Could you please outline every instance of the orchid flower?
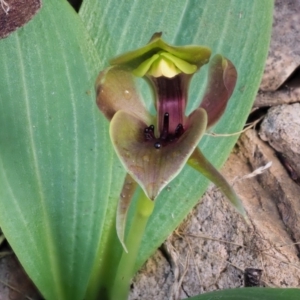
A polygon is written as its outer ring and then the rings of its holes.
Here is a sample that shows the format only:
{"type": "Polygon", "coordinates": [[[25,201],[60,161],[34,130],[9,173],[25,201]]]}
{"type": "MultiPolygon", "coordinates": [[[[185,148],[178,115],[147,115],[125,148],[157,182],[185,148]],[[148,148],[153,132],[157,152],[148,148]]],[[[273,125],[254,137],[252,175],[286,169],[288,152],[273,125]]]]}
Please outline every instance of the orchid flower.
{"type": "Polygon", "coordinates": [[[217,122],[224,112],[228,101],[235,87],[237,76],[236,70],[231,61],[220,55],[215,55],[210,62],[207,87],[201,105],[186,117],[185,113],[188,99],[188,89],[191,78],[203,65],[209,62],[211,52],[209,48],[200,46],[187,46],[177,47],[166,44],[161,38],[161,33],[155,33],[147,45],[139,49],[120,56],[110,61],[111,66],[100,73],[96,82],[97,106],[110,122],[110,137],[115,150],[127,173],[121,194],[117,216],[117,230],[120,240],[125,248],[123,241],[126,216],[129,205],[137,184],[141,187],[148,198],[154,201],[165,186],[177,176],[187,162],[193,167],[219,186],[239,212],[245,216],[245,212],[240,201],[230,186],[222,176],[208,161],[197,147],[201,138],[207,129],[217,122]],[[143,77],[149,82],[153,90],[157,115],[153,116],[147,111],[134,84],[136,77],[143,77]]]}

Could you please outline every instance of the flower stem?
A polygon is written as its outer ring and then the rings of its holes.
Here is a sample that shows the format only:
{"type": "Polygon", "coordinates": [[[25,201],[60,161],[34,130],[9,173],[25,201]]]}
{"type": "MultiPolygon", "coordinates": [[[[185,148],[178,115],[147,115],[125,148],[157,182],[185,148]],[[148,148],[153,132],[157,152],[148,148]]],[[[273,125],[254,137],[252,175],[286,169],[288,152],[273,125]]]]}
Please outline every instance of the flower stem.
{"type": "Polygon", "coordinates": [[[130,229],[128,235],[126,239],[126,245],[128,250],[128,254],[123,250],[122,256],[120,260],[115,279],[111,292],[111,296],[110,299],[126,300],[128,297],[130,284],[135,272],[135,266],[136,260],[140,246],[141,241],[149,218],[152,213],[154,206],[154,202],[147,197],[142,190],[137,203],[136,209],[130,229]]]}

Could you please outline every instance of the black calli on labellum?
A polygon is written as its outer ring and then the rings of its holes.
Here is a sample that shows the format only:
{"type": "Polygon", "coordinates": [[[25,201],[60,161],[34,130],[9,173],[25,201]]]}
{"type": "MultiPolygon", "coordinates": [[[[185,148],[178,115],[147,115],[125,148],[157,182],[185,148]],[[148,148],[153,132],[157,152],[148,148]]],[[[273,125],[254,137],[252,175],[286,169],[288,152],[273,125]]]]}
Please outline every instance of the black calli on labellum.
{"type": "Polygon", "coordinates": [[[209,48],[201,46],[183,46],[177,47],[166,44],[161,38],[161,33],[155,33],[147,45],[139,49],[120,56],[110,61],[111,66],[100,73],[96,82],[97,106],[110,122],[110,137],[115,150],[127,173],[120,199],[119,208],[117,215],[117,231],[120,239],[123,244],[126,215],[137,182],[150,200],[154,200],[165,186],[178,175],[186,163],[202,173],[219,187],[238,211],[244,216],[246,216],[243,206],[231,187],[223,177],[204,156],[197,146],[206,130],[220,119],[226,108],[227,103],[233,92],[237,78],[237,72],[231,61],[220,55],[215,55],[210,61],[211,52],[209,48]],[[192,77],[210,59],[209,67],[208,82],[202,102],[191,114],[186,115],[186,110],[189,84],[192,77]],[[135,77],[143,77],[149,82],[153,90],[157,116],[152,116],[146,109],[135,86],[135,77]]]}

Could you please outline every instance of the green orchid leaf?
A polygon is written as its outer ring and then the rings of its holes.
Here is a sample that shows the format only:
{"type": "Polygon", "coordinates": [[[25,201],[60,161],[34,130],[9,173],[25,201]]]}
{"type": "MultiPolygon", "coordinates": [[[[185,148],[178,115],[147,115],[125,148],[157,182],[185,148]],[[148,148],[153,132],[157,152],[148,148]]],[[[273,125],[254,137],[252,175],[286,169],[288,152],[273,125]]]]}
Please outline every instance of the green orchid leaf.
{"type": "Polygon", "coordinates": [[[193,112],[189,119],[188,129],[182,134],[178,140],[161,147],[155,147],[154,142],[145,140],[144,131],[147,125],[143,120],[137,118],[133,115],[121,110],[115,114],[111,122],[110,131],[112,142],[119,157],[128,172],[141,187],[149,199],[154,200],[163,188],[179,173],[198,144],[206,129],[207,117],[205,110],[199,108],[193,112]]]}
{"type": "Polygon", "coordinates": [[[85,30],[80,19],[66,1],[54,0],[47,0],[38,14],[27,25],[0,41],[0,218],[0,226],[26,271],[33,280],[46,299],[74,300],[82,300],[84,296],[97,251],[105,251],[99,245],[101,236],[106,237],[108,222],[104,223],[105,217],[109,215],[115,231],[115,215],[118,199],[125,173],[119,164],[109,141],[107,121],[100,113],[95,104],[94,81],[101,67],[101,63],[94,47],[85,30]]]}
{"type": "Polygon", "coordinates": [[[220,118],[224,112],[226,108],[228,102],[234,90],[236,84],[237,78],[237,72],[233,64],[228,59],[224,58],[220,55],[215,55],[211,60],[209,66],[208,81],[205,93],[202,101],[200,107],[204,108],[208,115],[208,127],[210,127],[216,123],[220,118]]]}
{"type": "Polygon", "coordinates": [[[253,287],[255,288],[238,288],[226,290],[210,292],[197,296],[191,297],[188,299],[195,300],[220,300],[218,299],[227,300],[276,300],[298,300],[300,296],[300,289],[286,288],[287,289],[279,288],[259,288],[253,287]]]}
{"type": "MultiPolygon", "coordinates": [[[[252,106],[259,85],[267,54],[272,22],[273,0],[255,0],[251,1],[223,0],[183,1],[179,0],[123,1],[112,0],[105,2],[94,0],[85,0],[80,11],[80,15],[94,42],[100,56],[104,59],[102,69],[108,65],[109,59],[126,52],[143,46],[155,32],[163,32],[164,40],[173,45],[201,45],[211,48],[214,54],[219,53],[232,61],[238,72],[238,79],[235,90],[227,106],[225,113],[213,129],[216,133],[231,133],[240,131],[243,126],[252,106]]],[[[208,181],[196,171],[187,166],[183,170],[178,177],[168,185],[168,190],[164,189],[156,201],[154,211],[149,221],[136,266],[139,268],[146,260],[183,219],[197,202],[207,187],[208,181]]],[[[224,163],[238,137],[238,135],[222,138],[204,137],[200,145],[201,150],[211,163],[218,168],[224,163]]],[[[194,77],[190,87],[189,100],[187,114],[199,106],[204,92],[207,73],[205,65],[194,77]]],[[[112,62],[119,63],[125,61],[135,62],[132,67],[138,67],[141,62],[148,58],[148,55],[139,61],[135,61],[136,57],[148,51],[151,47],[147,45],[142,52],[137,53],[133,52],[121,60],[113,60],[112,62]]],[[[143,88],[143,93],[147,106],[151,105],[152,99],[143,88]]],[[[153,44],[160,38],[159,34],[152,40],[153,44]]]]}

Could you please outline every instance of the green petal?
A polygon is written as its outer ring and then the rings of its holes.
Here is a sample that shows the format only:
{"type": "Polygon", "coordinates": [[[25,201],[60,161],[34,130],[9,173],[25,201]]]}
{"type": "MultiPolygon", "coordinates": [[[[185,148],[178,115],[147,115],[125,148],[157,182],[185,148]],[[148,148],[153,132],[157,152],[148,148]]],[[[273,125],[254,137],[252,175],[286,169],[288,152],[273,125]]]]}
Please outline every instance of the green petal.
{"type": "Polygon", "coordinates": [[[159,57],[159,55],[157,54],[153,55],[153,56],[146,60],[142,63],[135,69],[132,72],[135,76],[142,77],[148,72],[150,68],[153,64],[159,57]]]}
{"type": "Polygon", "coordinates": [[[161,51],[170,53],[170,54],[183,60],[190,64],[194,64],[199,68],[208,62],[210,57],[211,51],[208,47],[191,45],[189,46],[172,46],[164,42],[161,38],[161,34],[157,33],[154,34],[149,43],[145,46],[136,50],[128,52],[113,59],[109,62],[113,65],[125,65],[133,69],[135,69],[146,60],[150,58],[155,54],[161,51]]]}
{"type": "Polygon", "coordinates": [[[220,118],[224,112],[226,108],[228,102],[233,92],[236,83],[237,77],[237,72],[234,66],[231,61],[227,59],[220,55],[216,55],[210,60],[209,70],[208,81],[205,93],[202,102],[200,106],[205,109],[208,115],[208,127],[209,127],[216,123],[220,118]]]}
{"type": "Polygon", "coordinates": [[[147,74],[156,77],[164,76],[170,78],[175,76],[180,73],[191,74],[195,73],[197,70],[197,66],[189,63],[177,57],[176,57],[169,53],[165,52],[160,52],[154,55],[148,59],[147,59],[136,68],[132,72],[135,76],[142,77],[147,74]]]}
{"type": "Polygon", "coordinates": [[[166,58],[164,58],[161,56],[159,56],[159,57],[152,65],[148,73],[146,74],[154,77],[158,77],[163,76],[168,78],[172,78],[181,72],[175,65],[173,62],[166,58]]]}
{"type": "Polygon", "coordinates": [[[165,186],[173,179],[174,179],[181,170],[196,147],[205,131],[207,120],[206,112],[203,109],[199,108],[192,113],[187,121],[188,128],[178,140],[159,149],[155,148],[153,142],[145,141],[144,134],[144,127],[150,126],[135,116],[124,111],[118,111],[111,120],[110,133],[112,142],[117,153],[126,170],[142,188],[147,196],[153,201],[165,186]]]}
{"type": "Polygon", "coordinates": [[[192,74],[196,72],[197,70],[197,66],[189,63],[169,53],[164,52],[160,54],[161,56],[165,57],[174,63],[175,66],[181,71],[186,74],[192,74]]]}
{"type": "Polygon", "coordinates": [[[134,77],[131,72],[130,72],[117,66],[115,67],[111,67],[106,69],[100,73],[96,81],[95,86],[97,97],[97,104],[102,113],[106,116],[107,119],[111,120],[115,113],[120,110],[130,112],[135,114],[145,121],[149,121],[150,117],[143,103],[140,98],[139,94],[135,87],[134,77]]]}
{"type": "Polygon", "coordinates": [[[116,219],[116,229],[118,237],[126,253],[128,253],[124,240],[127,213],[134,193],[136,189],[137,185],[137,184],[129,174],[127,174],[125,178],[122,190],[120,195],[117,212],[116,219]]]}
{"type": "Polygon", "coordinates": [[[242,203],[230,185],[226,180],[219,172],[205,157],[197,147],[191,156],[188,161],[188,164],[206,177],[211,181],[218,187],[220,188],[224,195],[228,198],[231,203],[240,214],[247,220],[247,216],[242,203]]]}

